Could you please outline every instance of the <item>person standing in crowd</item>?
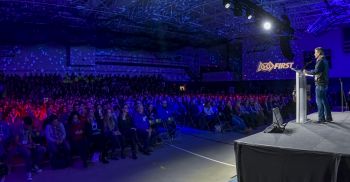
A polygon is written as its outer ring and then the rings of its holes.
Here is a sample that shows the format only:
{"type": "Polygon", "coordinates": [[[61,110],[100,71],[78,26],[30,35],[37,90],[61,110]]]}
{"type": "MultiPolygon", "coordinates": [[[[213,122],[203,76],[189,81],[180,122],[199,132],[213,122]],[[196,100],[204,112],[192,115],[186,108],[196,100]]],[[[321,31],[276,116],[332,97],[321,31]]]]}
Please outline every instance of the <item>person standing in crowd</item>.
{"type": "Polygon", "coordinates": [[[316,47],[315,50],[314,54],[316,61],[315,69],[310,71],[304,70],[304,74],[307,74],[314,75],[315,82],[316,88],[315,87],[316,95],[316,102],[318,110],[318,123],[330,122],[333,121],[330,107],[327,96],[328,85],[329,75],[329,64],[325,57],[324,50],[322,47],[316,47]]]}

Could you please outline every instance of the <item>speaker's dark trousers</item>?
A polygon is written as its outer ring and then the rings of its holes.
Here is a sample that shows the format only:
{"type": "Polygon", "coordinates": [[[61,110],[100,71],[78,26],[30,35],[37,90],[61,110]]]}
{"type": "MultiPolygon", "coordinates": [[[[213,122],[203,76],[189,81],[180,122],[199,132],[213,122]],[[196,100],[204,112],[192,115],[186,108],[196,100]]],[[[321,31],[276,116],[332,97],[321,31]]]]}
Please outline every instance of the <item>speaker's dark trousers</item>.
{"type": "Polygon", "coordinates": [[[331,112],[328,100],[327,95],[328,86],[324,86],[316,85],[316,90],[315,88],[316,94],[316,102],[318,110],[318,114],[319,120],[320,121],[330,120],[332,118],[331,113],[331,112]]]}

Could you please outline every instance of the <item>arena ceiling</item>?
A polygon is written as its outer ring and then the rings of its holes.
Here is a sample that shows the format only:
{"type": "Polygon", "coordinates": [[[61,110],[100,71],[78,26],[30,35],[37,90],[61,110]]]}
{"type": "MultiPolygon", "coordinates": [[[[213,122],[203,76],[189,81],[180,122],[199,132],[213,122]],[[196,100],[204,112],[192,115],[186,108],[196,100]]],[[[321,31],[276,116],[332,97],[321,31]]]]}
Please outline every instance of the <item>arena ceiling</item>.
{"type": "MultiPolygon", "coordinates": [[[[235,16],[232,9],[225,9],[222,0],[0,0],[0,38],[1,42],[21,41],[25,43],[35,42],[44,42],[48,40],[55,42],[60,42],[72,44],[91,43],[102,46],[116,45],[127,48],[154,50],[163,50],[176,49],[188,45],[202,47],[211,46],[262,33],[255,17],[249,20],[244,16],[235,16]]],[[[249,0],[260,8],[274,16],[280,19],[281,15],[287,15],[291,22],[291,27],[297,32],[321,33],[335,26],[349,24],[350,16],[349,0],[336,0],[330,1],[322,0],[249,0]]],[[[241,2],[248,2],[248,0],[241,0],[241,2]]]]}

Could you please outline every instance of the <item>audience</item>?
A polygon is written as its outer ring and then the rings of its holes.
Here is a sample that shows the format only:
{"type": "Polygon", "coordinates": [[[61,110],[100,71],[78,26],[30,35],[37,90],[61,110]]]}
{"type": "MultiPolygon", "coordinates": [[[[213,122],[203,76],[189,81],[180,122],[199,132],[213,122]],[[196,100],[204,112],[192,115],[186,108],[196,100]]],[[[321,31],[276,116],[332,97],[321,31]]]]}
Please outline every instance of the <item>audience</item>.
{"type": "Polygon", "coordinates": [[[119,155],[124,160],[128,154],[126,148],[131,146],[131,158],[136,160],[138,151],[145,155],[150,155],[156,145],[160,143],[165,139],[172,139],[176,137],[177,125],[190,126],[195,128],[212,130],[219,126],[232,128],[236,131],[247,134],[259,126],[270,123],[272,115],[272,108],[279,107],[282,111],[287,113],[292,112],[293,98],[282,95],[234,94],[191,94],[179,93],[165,87],[164,80],[158,76],[131,77],[125,76],[95,76],[67,75],[63,78],[56,75],[33,75],[21,77],[16,75],[6,76],[4,97],[0,99],[0,162],[11,164],[13,156],[19,155],[26,165],[27,179],[32,181],[32,172],[40,172],[43,158],[47,152],[53,168],[63,168],[69,166],[72,162],[72,156],[80,156],[84,167],[88,167],[89,162],[96,155],[103,164],[109,163],[109,159],[117,160],[119,155]]]}

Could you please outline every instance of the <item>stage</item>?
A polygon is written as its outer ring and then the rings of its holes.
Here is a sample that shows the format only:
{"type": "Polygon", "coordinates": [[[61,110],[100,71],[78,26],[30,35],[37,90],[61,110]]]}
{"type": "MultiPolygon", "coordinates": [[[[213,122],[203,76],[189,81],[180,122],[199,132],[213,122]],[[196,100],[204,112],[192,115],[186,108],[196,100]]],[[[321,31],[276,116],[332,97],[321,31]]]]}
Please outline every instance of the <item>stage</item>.
{"type": "MultiPolygon", "coordinates": [[[[302,124],[295,123],[295,121],[289,122],[284,133],[280,134],[263,133],[263,132],[244,138],[235,141],[235,148],[237,171],[239,182],[334,182],[341,182],[350,181],[350,112],[334,112],[333,115],[334,122],[324,124],[320,124],[309,122],[302,124]]],[[[317,112],[308,116],[308,119],[317,120],[317,112]]]]}

